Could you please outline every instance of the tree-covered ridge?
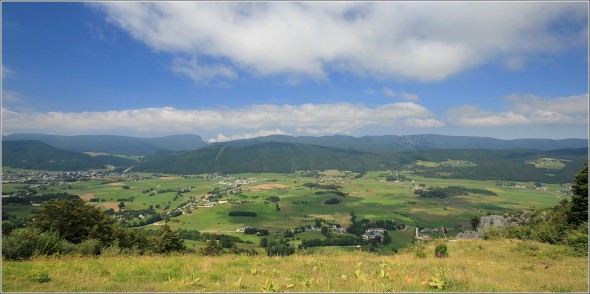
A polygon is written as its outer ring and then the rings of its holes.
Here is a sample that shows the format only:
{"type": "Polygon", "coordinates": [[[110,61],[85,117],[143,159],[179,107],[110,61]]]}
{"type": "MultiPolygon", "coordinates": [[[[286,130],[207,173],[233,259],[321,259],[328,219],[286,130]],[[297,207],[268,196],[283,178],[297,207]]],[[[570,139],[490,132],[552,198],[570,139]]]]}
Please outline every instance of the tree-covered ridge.
{"type": "Polygon", "coordinates": [[[134,171],[161,172],[180,174],[190,174],[211,172],[230,173],[255,172],[275,172],[286,173],[298,170],[317,170],[334,169],[361,172],[372,170],[392,169],[393,170],[408,169],[421,176],[443,178],[457,178],[481,180],[528,181],[551,183],[568,183],[587,157],[587,148],[544,151],[520,149],[495,150],[475,149],[429,150],[424,151],[372,153],[309,145],[271,142],[237,147],[215,145],[187,152],[169,155],[157,155],[148,157],[134,168],[134,171]],[[525,162],[545,157],[552,157],[564,159],[564,168],[557,170],[540,169],[525,162]],[[444,162],[450,159],[469,161],[476,166],[462,167],[447,166],[427,167],[414,164],[418,161],[444,162]]]}
{"type": "Polygon", "coordinates": [[[154,153],[161,150],[167,150],[176,151],[197,149],[208,145],[197,135],[175,135],[163,137],[147,138],[140,138],[128,136],[106,135],[80,135],[68,136],[56,135],[34,134],[13,134],[2,137],[3,141],[32,140],[37,140],[60,149],[77,152],[96,152],[116,155],[145,155],[154,153]]]}
{"type": "Polygon", "coordinates": [[[119,166],[131,166],[135,161],[119,157],[106,155],[102,156],[91,156],[87,154],[59,149],[39,141],[2,141],[2,165],[11,167],[29,169],[63,171],[77,171],[93,169],[104,169],[106,165],[119,166]]]}

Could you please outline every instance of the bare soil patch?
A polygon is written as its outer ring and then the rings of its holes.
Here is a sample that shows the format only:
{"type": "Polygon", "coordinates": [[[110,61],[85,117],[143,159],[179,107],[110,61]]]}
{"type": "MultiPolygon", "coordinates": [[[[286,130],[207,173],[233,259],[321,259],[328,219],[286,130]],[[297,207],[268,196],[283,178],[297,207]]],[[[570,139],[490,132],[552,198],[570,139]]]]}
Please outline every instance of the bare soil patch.
{"type": "Polygon", "coordinates": [[[106,209],[110,208],[115,209],[113,210],[118,211],[119,209],[118,204],[120,203],[112,202],[104,202],[99,204],[99,206],[102,206],[108,208],[106,209]]]}
{"type": "Polygon", "coordinates": [[[79,196],[79,198],[80,198],[85,201],[89,201],[94,198],[94,195],[90,193],[86,194],[84,194],[79,196]]]}
{"type": "Polygon", "coordinates": [[[286,185],[280,184],[262,184],[260,185],[259,185],[247,188],[247,189],[251,191],[270,190],[277,188],[282,189],[286,188],[290,188],[291,187],[286,185]]]}
{"type": "Polygon", "coordinates": [[[169,177],[161,177],[158,179],[165,180],[175,180],[179,178],[177,177],[167,176],[169,177]]]}
{"type": "Polygon", "coordinates": [[[114,186],[121,186],[125,184],[118,182],[114,182],[116,183],[110,183],[107,185],[114,186]]]}

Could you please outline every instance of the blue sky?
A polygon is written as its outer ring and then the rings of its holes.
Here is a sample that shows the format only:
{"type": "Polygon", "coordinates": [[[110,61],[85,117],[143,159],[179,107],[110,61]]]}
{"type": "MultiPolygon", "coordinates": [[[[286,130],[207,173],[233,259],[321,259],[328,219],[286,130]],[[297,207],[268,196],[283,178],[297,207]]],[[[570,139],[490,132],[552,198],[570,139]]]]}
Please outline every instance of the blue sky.
{"type": "Polygon", "coordinates": [[[205,140],[220,141],[273,134],[306,135],[395,135],[433,133],[439,134],[487,136],[499,138],[588,138],[588,4],[584,2],[551,3],[547,2],[441,2],[364,3],[350,2],[297,3],[183,2],[7,3],[2,4],[2,133],[114,134],[144,137],[190,133],[201,135],[205,140]]]}

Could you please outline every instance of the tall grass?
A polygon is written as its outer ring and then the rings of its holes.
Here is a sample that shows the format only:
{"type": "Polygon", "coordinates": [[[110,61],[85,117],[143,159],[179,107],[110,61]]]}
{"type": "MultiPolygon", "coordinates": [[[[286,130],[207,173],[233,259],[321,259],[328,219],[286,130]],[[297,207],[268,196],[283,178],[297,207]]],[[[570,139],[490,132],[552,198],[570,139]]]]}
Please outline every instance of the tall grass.
{"type": "Polygon", "coordinates": [[[162,256],[42,257],[27,261],[2,261],[2,291],[53,292],[206,292],[381,292],[385,291],[420,292],[440,291],[432,283],[439,282],[444,291],[463,292],[551,292],[561,291],[588,292],[588,257],[569,256],[563,247],[539,243],[504,240],[482,241],[461,240],[452,242],[447,240],[448,258],[438,258],[434,256],[434,243],[426,245],[427,258],[418,258],[410,248],[394,256],[378,256],[361,252],[324,252],[320,254],[294,255],[286,257],[246,256],[227,255],[219,257],[210,257],[194,255],[176,255],[162,256]]]}

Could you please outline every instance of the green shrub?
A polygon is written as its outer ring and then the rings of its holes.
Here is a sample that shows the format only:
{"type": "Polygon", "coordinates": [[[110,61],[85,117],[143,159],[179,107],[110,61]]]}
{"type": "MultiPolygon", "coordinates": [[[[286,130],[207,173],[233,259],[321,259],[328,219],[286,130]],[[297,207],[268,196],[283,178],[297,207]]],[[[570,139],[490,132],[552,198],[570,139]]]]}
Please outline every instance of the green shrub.
{"type": "Polygon", "coordinates": [[[588,251],[588,232],[584,230],[588,228],[581,226],[582,229],[566,231],[565,236],[565,244],[570,247],[576,252],[582,254],[587,255],[588,251]]]}
{"type": "Polygon", "coordinates": [[[442,243],[440,243],[435,246],[434,253],[435,257],[440,258],[447,257],[448,255],[448,250],[446,244],[442,243]]]}
{"type": "Polygon", "coordinates": [[[79,248],[78,245],[72,243],[65,240],[62,240],[59,253],[65,255],[69,255],[76,254],[79,252],[79,248]]]}
{"type": "Polygon", "coordinates": [[[415,256],[419,258],[426,258],[427,256],[425,249],[425,246],[421,244],[414,244],[416,245],[412,246],[412,251],[413,251],[415,256]]]}
{"type": "Polygon", "coordinates": [[[39,271],[33,278],[34,281],[40,283],[45,283],[50,281],[51,280],[48,273],[46,271],[42,270],[43,271],[39,271]]]}
{"type": "Polygon", "coordinates": [[[482,236],[484,240],[492,240],[499,239],[504,237],[503,231],[501,228],[491,227],[486,227],[483,232],[483,236],[482,236]]]}
{"type": "Polygon", "coordinates": [[[101,244],[99,240],[91,238],[86,240],[79,244],[78,245],[78,251],[80,254],[84,256],[99,255],[101,254],[101,244]]]}
{"type": "Polygon", "coordinates": [[[25,260],[31,258],[35,254],[37,243],[39,236],[39,230],[34,228],[20,228],[14,230],[9,236],[3,237],[2,248],[2,255],[8,260],[25,260]]]}
{"type": "Polygon", "coordinates": [[[33,255],[35,256],[40,255],[52,255],[57,253],[61,253],[62,249],[62,246],[64,242],[56,231],[49,231],[39,235],[36,241],[35,251],[33,255]]]}

